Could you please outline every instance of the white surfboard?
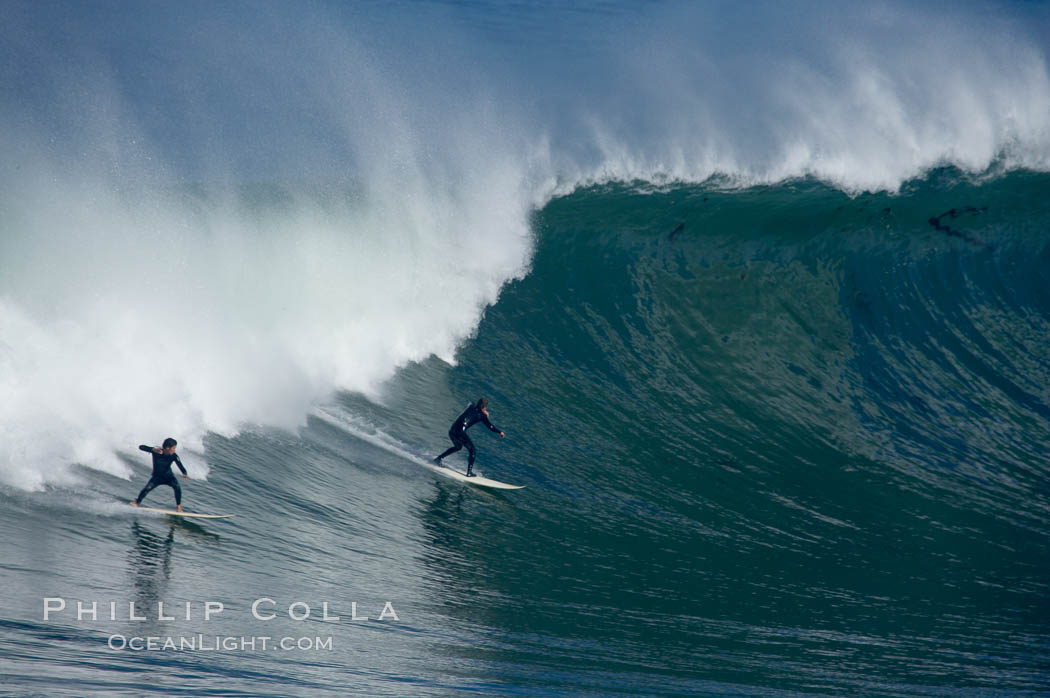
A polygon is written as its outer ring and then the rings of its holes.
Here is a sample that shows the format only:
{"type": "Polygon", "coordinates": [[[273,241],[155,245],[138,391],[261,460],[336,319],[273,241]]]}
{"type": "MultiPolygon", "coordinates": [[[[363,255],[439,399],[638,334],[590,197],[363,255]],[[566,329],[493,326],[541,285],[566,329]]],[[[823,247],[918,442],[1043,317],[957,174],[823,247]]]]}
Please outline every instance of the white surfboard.
{"type": "Polygon", "coordinates": [[[430,463],[422,463],[428,468],[435,472],[455,480],[484,488],[510,490],[522,489],[526,486],[508,484],[480,476],[468,477],[464,474],[445,466],[440,466],[430,463]]]}
{"type": "Polygon", "coordinates": [[[216,519],[233,517],[235,514],[207,514],[184,512],[179,512],[172,510],[163,509],[139,506],[138,509],[146,511],[161,513],[169,515],[193,518],[216,519]]]}

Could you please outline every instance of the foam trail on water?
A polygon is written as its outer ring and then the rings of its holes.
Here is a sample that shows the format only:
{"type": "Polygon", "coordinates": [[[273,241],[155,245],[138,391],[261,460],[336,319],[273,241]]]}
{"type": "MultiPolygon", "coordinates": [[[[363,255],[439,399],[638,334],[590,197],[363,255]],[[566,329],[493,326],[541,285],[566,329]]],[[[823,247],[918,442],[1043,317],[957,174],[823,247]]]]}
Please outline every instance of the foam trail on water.
{"type": "Polygon", "coordinates": [[[344,413],[337,414],[331,407],[316,407],[311,411],[312,415],[349,434],[397,456],[425,467],[433,467],[435,463],[429,458],[424,458],[412,450],[405,444],[394,437],[375,427],[344,413]]]}
{"type": "Polygon", "coordinates": [[[246,422],[294,426],[333,389],[372,392],[404,364],[435,354],[451,362],[507,281],[527,274],[532,247],[528,216],[552,196],[608,180],[700,181],[719,174],[741,185],[814,175],[850,191],[898,188],[908,179],[945,163],[979,174],[993,167],[1050,169],[1050,99],[1043,12],[1007,16],[1000,7],[975,4],[935,10],[885,3],[865,9],[806,3],[796,7],[670,4],[573,15],[545,6],[528,10],[536,40],[513,19],[492,29],[465,24],[456,5],[420,6],[414,13],[311,4],[292,11],[283,3],[157,8],[134,14],[84,13],[78,4],[9,3],[0,35],[0,83],[8,87],[0,107],[0,373],[0,482],[24,489],[75,483],[71,462],[128,477],[129,465],[117,455],[172,435],[194,450],[208,431],[231,434],[246,422]]]}

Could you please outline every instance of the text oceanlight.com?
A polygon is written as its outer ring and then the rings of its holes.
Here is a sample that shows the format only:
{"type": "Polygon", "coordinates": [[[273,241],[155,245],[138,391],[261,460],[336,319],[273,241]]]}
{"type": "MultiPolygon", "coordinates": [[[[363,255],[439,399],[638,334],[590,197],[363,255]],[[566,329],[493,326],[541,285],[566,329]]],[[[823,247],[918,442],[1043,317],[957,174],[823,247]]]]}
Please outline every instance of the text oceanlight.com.
{"type": "Polygon", "coordinates": [[[211,636],[202,634],[183,636],[127,636],[116,634],[109,637],[108,647],[113,650],[152,651],[205,651],[232,652],[277,650],[282,651],[333,651],[333,641],[331,636],[325,637],[284,637],[276,638],[268,636],[211,636]]]}

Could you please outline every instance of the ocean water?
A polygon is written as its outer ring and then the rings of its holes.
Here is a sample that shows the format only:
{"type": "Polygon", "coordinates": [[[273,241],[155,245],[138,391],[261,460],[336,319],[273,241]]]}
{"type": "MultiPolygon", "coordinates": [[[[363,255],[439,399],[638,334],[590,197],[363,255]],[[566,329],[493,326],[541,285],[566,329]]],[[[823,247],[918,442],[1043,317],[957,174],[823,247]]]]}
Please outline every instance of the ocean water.
{"type": "MultiPolygon", "coordinates": [[[[1050,694],[1050,11],[1043,3],[792,4],[669,3],[7,3],[0,5],[0,687],[3,695],[1041,696],[1050,694]],[[481,474],[527,487],[499,494],[456,483],[420,466],[446,447],[449,422],[481,395],[507,439],[473,428],[481,474]],[[136,448],[174,436],[192,480],[181,480],[186,510],[236,515],[223,521],[173,519],[126,506],[149,477],[149,457],[136,448]]],[[[171,506],[171,490],[158,488],[145,504],[171,506]]]]}

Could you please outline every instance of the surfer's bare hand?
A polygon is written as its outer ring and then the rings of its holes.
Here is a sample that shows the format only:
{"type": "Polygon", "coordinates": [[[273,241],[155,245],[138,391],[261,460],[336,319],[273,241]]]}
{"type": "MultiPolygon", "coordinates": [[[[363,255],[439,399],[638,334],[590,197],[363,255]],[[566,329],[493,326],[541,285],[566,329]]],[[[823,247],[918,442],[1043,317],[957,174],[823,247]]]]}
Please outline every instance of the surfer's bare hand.
{"type": "Polygon", "coordinates": [[[500,435],[500,438],[505,438],[505,433],[501,431],[499,435],[500,435]]]}
{"type": "Polygon", "coordinates": [[[191,479],[189,475],[188,474],[184,474],[183,477],[188,480],[190,480],[191,479]]]}

